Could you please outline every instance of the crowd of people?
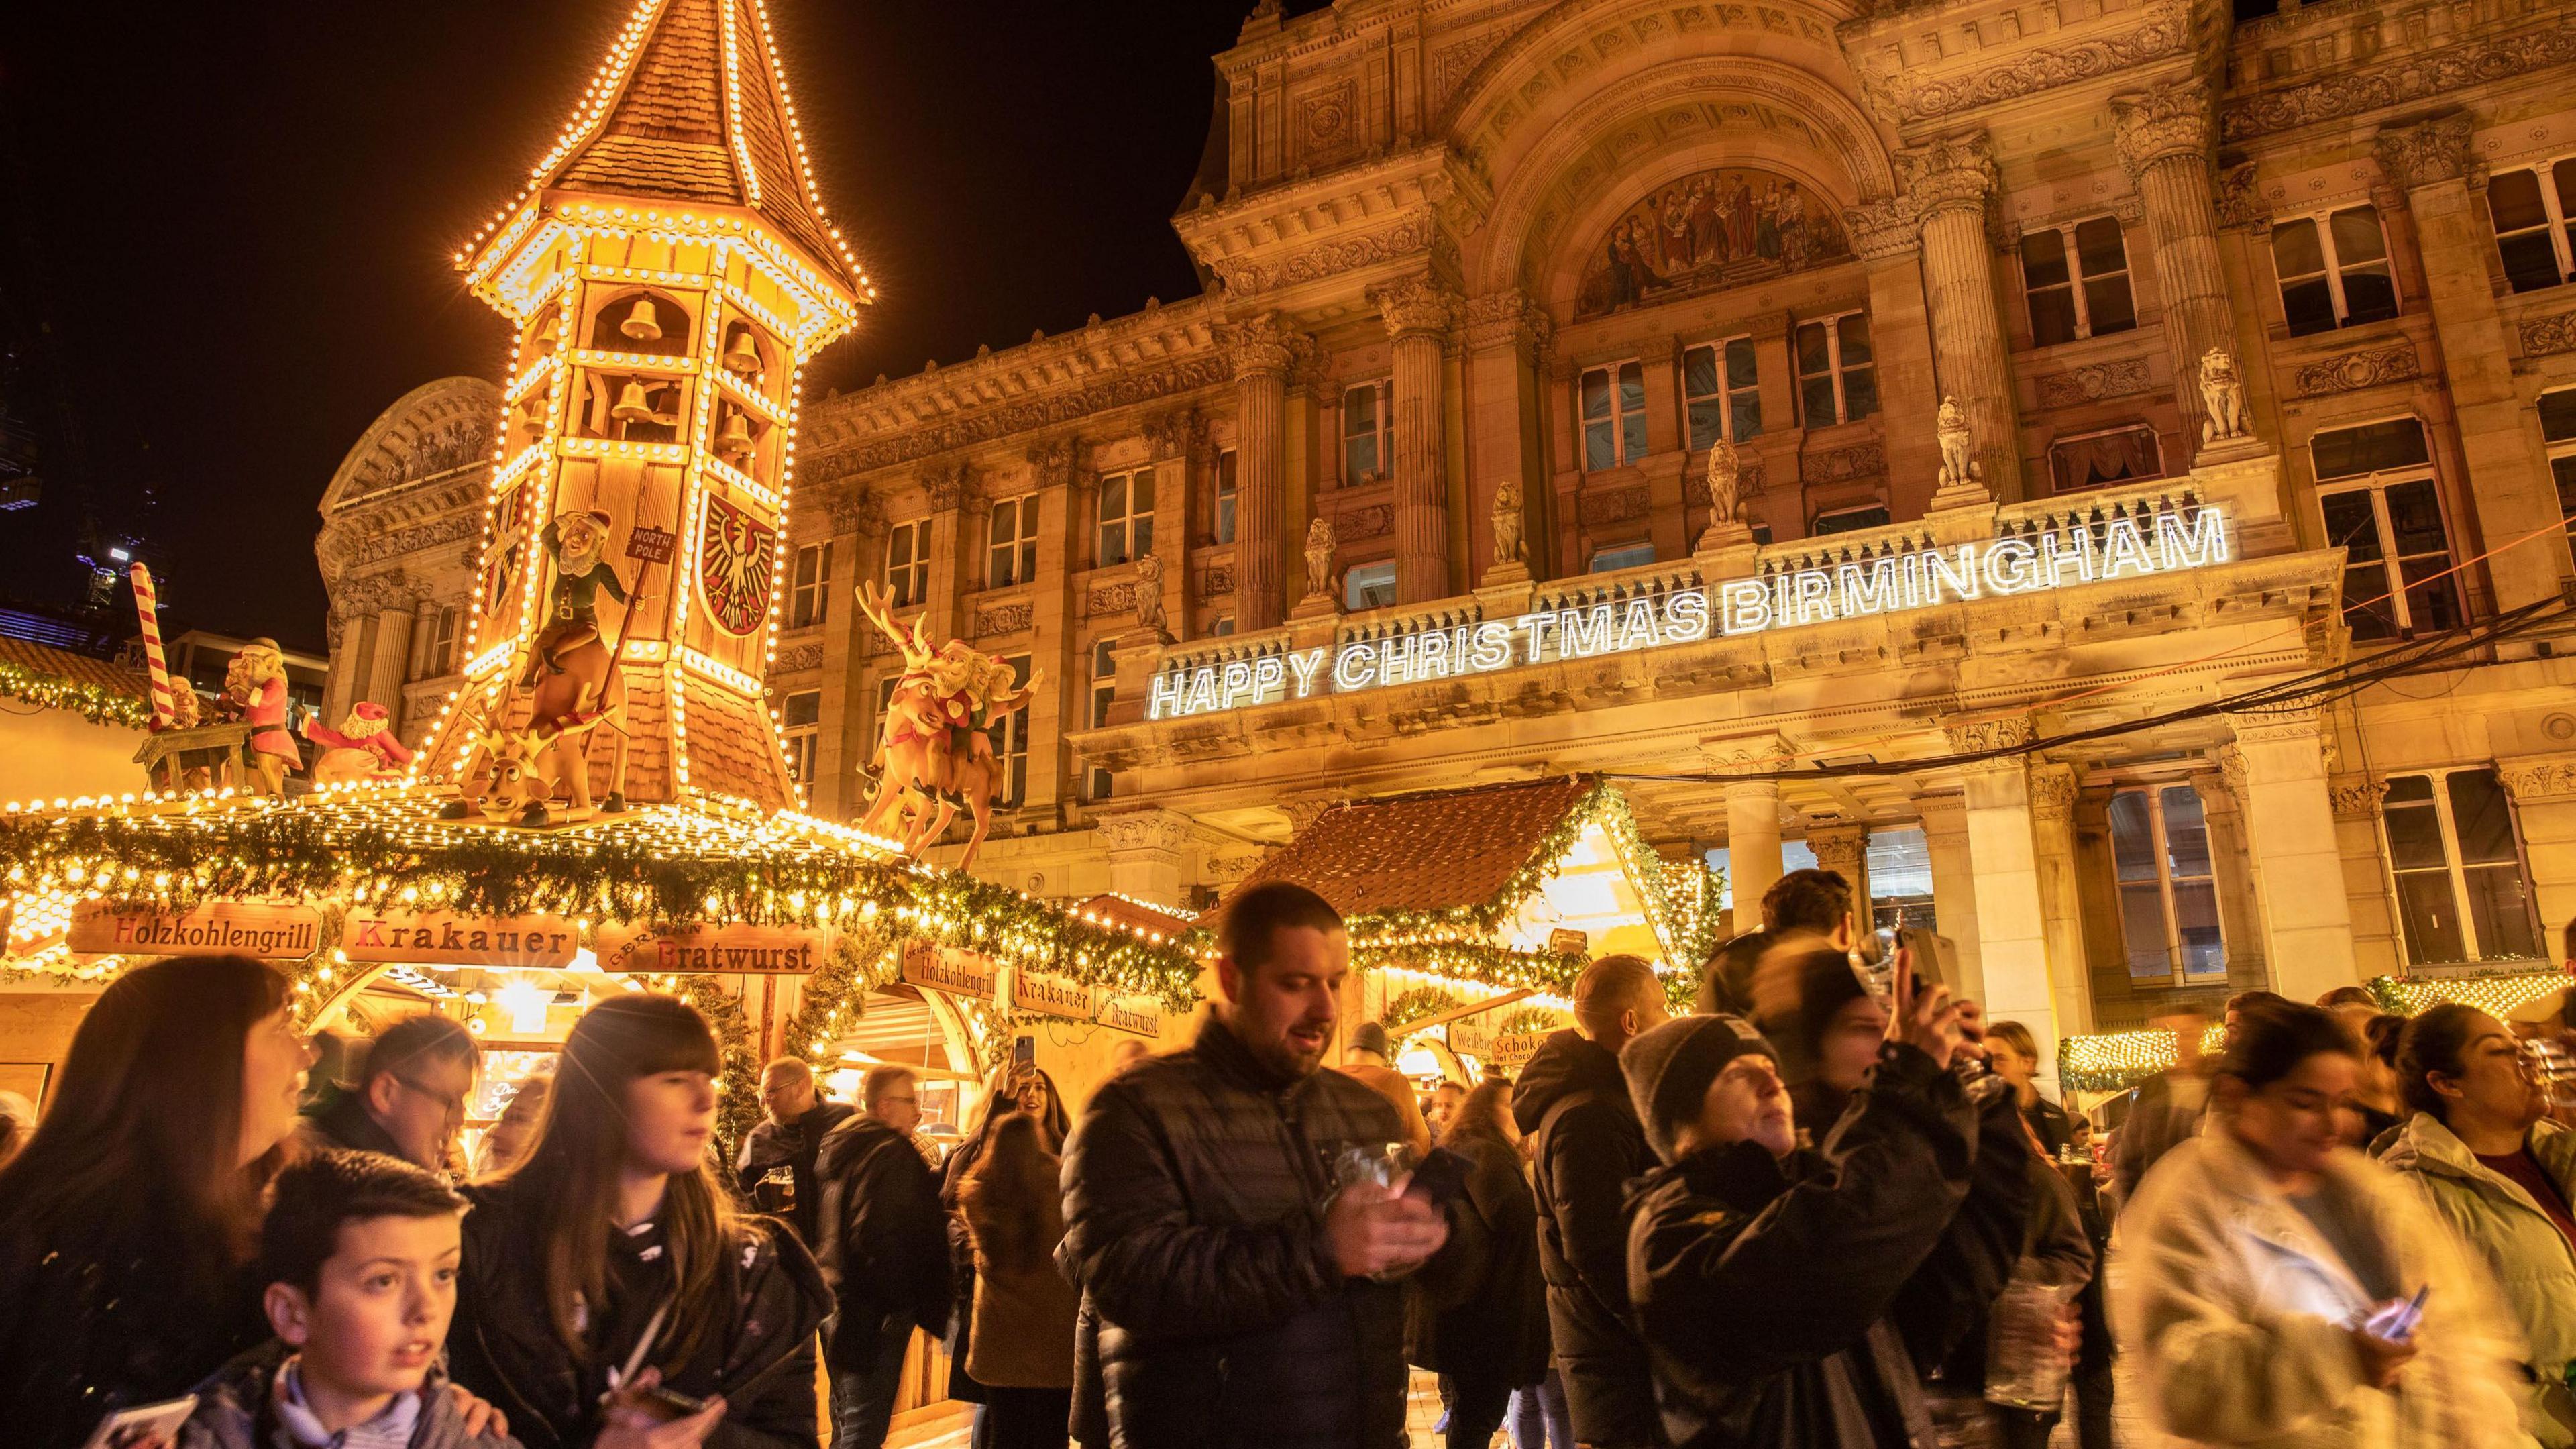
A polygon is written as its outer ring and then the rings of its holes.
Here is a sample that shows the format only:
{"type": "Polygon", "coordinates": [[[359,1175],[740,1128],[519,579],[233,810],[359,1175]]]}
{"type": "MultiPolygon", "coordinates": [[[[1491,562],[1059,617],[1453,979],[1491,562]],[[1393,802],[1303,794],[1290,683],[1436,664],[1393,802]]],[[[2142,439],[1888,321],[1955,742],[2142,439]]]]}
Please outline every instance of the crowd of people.
{"type": "Polygon", "coordinates": [[[719,1156],[717,1035],[690,1003],[641,990],[603,999],[579,1017],[552,1073],[519,1086],[468,1162],[458,1143],[484,1066],[473,1034],[434,1012],[392,1021],[320,1082],[282,977],[244,957],[171,958],[124,973],[83,1019],[40,1119],[12,1110],[0,1173],[0,1421],[8,1443],[171,1449],[878,1449],[914,1362],[946,1362],[945,1398],[974,1404],[974,1449],[1399,1449],[1419,1382],[1436,1384],[1448,1449],[1684,1449],[2042,1447],[2068,1412],[2078,1449],[2128,1442],[2395,1449],[2576,1444],[2576,1106],[2560,1093],[2571,1008],[2511,1024],[2461,1003],[2400,1017],[2357,988],[2310,1005],[2249,991],[2227,1001],[2222,1040],[2177,1011],[2173,1066],[2088,1113],[2052,1099],[2034,1033],[1956,996],[1917,942],[1875,960],[1843,879],[1812,869],[1782,877],[1750,930],[1705,964],[1689,1014],[1639,957],[1593,960],[1572,986],[1572,1019],[1520,1067],[1416,1094],[1383,1024],[1345,1021],[1348,937],[1325,899],[1288,881],[1243,891],[1218,923],[1212,1007],[1189,1044],[1156,1054],[1131,1041],[1076,1111],[1027,1051],[1011,1055],[953,1149],[924,1134],[920,1071],[880,1064],[839,1104],[795,1058],[763,1070],[761,1122],[719,1156]]]}

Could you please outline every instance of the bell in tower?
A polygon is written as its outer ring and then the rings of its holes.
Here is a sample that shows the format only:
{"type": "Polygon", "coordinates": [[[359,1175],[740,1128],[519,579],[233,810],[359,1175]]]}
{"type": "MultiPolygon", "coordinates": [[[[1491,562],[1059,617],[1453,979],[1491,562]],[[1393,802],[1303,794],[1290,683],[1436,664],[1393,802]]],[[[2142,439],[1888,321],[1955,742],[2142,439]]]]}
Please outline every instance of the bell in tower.
{"type": "Polygon", "coordinates": [[[663,334],[652,299],[648,296],[638,298],[630,312],[620,325],[620,332],[627,337],[640,341],[659,340],[663,334]]]}

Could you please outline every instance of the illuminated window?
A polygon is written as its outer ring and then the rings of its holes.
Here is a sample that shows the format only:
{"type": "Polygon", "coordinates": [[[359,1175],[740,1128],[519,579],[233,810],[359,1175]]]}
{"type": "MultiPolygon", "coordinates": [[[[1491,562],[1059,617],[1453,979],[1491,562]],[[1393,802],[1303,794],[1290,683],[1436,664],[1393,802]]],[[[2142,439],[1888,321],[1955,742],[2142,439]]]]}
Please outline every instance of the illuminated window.
{"type": "Polygon", "coordinates": [[[2050,446],[2051,491],[2060,494],[2121,482],[2155,478],[2163,475],[2159,442],[2152,426],[2132,425],[2060,439],[2050,446]]]}
{"type": "Polygon", "coordinates": [[[437,611],[428,634],[419,678],[439,678],[454,672],[460,612],[455,606],[440,606],[437,611]]]}
{"type": "Polygon", "coordinates": [[[1648,565],[1656,561],[1655,545],[1650,541],[1597,549],[1590,559],[1589,572],[1601,573],[1648,565]]]}
{"type": "Polygon", "coordinates": [[[871,758],[877,744],[882,742],[885,718],[890,709],[891,699],[901,676],[891,674],[879,680],[877,688],[873,727],[869,742],[871,758]]]}
{"type": "Polygon", "coordinates": [[[1342,406],[1343,485],[1356,486],[1371,482],[1385,475],[1387,450],[1387,382],[1380,380],[1352,386],[1344,390],[1342,406]]]}
{"type": "Polygon", "coordinates": [[[2327,545],[2347,550],[2342,587],[2343,618],[2357,640],[2380,640],[2457,628],[2463,613],[2451,552],[2422,425],[2412,417],[2317,433],[2311,442],[2327,545]]]}
{"type": "Polygon", "coordinates": [[[2116,219],[2104,215],[2066,227],[2025,232],[2020,247],[2033,342],[2043,346],[2134,329],[2136,322],[2122,232],[2116,219]]]}
{"type": "Polygon", "coordinates": [[[794,555],[789,621],[790,628],[803,628],[824,623],[827,619],[832,579],[833,543],[826,541],[798,548],[794,555]]]}
{"type": "Polygon", "coordinates": [[[2512,290],[2519,293],[2552,287],[2576,279],[2576,156],[2539,166],[2492,173],[2485,192],[2504,270],[2512,290]]]}
{"type": "Polygon", "coordinates": [[[889,529],[885,568],[885,581],[895,607],[912,607],[926,601],[930,546],[930,523],[924,519],[893,524],[889,529]]]}
{"type": "Polygon", "coordinates": [[[1682,372],[1691,451],[1704,451],[1721,438],[1740,443],[1760,435],[1763,426],[1754,345],[1749,336],[1686,348],[1683,355],[1682,372]]]}
{"type": "Polygon", "coordinates": [[[1218,452],[1214,490],[1214,542],[1225,545],[1235,542],[1237,534],[1238,480],[1238,453],[1229,449],[1218,452]]]}
{"type": "MultiPolygon", "coordinates": [[[[1091,684],[1087,720],[1089,727],[1096,729],[1108,725],[1110,710],[1115,698],[1115,682],[1114,639],[1105,638],[1094,642],[1090,652],[1091,684]]],[[[1112,796],[1112,774],[1106,769],[1095,764],[1087,771],[1086,798],[1092,801],[1107,800],[1112,796]]]]}
{"type": "MultiPolygon", "coordinates": [[[[1024,800],[1028,770],[1030,709],[1024,705],[990,721],[986,728],[996,759],[1003,767],[1003,782],[994,802],[998,808],[1014,808],[1024,800]]],[[[1027,684],[1031,674],[1031,655],[1016,655],[1002,661],[1011,669],[1012,687],[1016,689],[1027,684]]]]}
{"type": "Polygon", "coordinates": [[[1390,606],[1396,602],[1396,565],[1391,561],[1352,565],[1345,572],[1345,607],[1353,612],[1390,606]]]}
{"type": "Polygon", "coordinates": [[[1586,471],[1600,471],[1641,458],[1646,452],[1645,390],[1641,365],[1633,360],[1585,370],[1579,377],[1578,400],[1586,471]]]}
{"type": "Polygon", "coordinates": [[[2181,784],[2118,790],[2111,799],[2108,818],[2128,965],[2132,982],[2180,985],[2226,978],[2226,952],[2220,924],[2209,839],[2199,796],[2190,785],[2181,784]]]}
{"type": "Polygon", "coordinates": [[[2481,767],[2390,777],[2382,811],[2390,867],[2410,963],[2433,964],[2535,956],[2538,942],[2530,891],[2523,870],[2511,805],[2493,769],[2481,767]]]}
{"type": "Polygon", "coordinates": [[[1819,513],[1811,523],[1809,531],[1813,537],[1884,526],[1890,522],[1890,512],[1885,504],[1870,504],[1819,513]]]}
{"type": "Polygon", "coordinates": [[[1804,427],[1816,428],[1863,419],[1878,410],[1873,360],[1867,314],[1858,311],[1800,324],[1795,331],[1795,349],[1804,427]]]}
{"type": "Polygon", "coordinates": [[[2538,403],[2545,443],[2548,450],[2558,498],[2571,540],[2571,548],[2576,548],[2576,389],[2544,393],[2538,403]]]}
{"type": "Polygon", "coordinates": [[[1236,624],[1234,616],[1229,614],[1219,614],[1211,618],[1209,632],[1210,637],[1219,637],[1230,636],[1235,632],[1236,624]]]}
{"type": "Polygon", "coordinates": [[[2373,205],[2340,209],[2327,216],[2297,219],[2276,225],[2272,234],[2274,257],[2289,334],[2295,337],[2397,316],[2398,301],[2379,217],[2373,205]]]}
{"type": "Polygon", "coordinates": [[[782,702],[780,722],[782,739],[793,778],[809,786],[814,782],[819,746],[820,690],[806,690],[787,694],[782,702]]]}
{"type": "Polygon", "coordinates": [[[1039,497],[1031,494],[994,503],[989,531],[987,586],[996,588],[1033,582],[1036,571],[1039,497]]]}
{"type": "Polygon", "coordinates": [[[1153,550],[1154,473],[1149,469],[1102,479],[1097,512],[1097,564],[1102,567],[1126,562],[1153,550]]]}

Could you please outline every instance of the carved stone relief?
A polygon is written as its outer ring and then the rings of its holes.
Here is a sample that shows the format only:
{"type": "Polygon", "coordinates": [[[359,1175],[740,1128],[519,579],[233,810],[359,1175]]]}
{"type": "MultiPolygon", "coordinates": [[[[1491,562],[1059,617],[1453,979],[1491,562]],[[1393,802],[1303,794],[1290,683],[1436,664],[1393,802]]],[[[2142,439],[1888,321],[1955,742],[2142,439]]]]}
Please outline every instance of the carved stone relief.
{"type": "Polygon", "coordinates": [[[2044,408],[2066,407],[2143,393],[2150,389],[2149,363],[2141,358],[2078,366],[2064,373],[2039,376],[2035,383],[2039,404],[2044,408]]]}
{"type": "Polygon", "coordinates": [[[2361,349],[2298,367],[2293,379],[2299,397],[2327,396],[2420,377],[2420,361],[2411,343],[2401,342],[2385,346],[2361,349]]]}

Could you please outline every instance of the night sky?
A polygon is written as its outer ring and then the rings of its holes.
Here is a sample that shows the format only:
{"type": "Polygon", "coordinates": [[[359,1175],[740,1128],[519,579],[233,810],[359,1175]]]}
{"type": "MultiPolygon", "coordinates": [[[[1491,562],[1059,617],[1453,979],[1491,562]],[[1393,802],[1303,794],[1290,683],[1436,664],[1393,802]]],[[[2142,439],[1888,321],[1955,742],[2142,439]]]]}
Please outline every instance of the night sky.
{"type": "MultiPolygon", "coordinates": [[[[312,553],[318,499],[346,451],[381,410],[417,384],[457,373],[496,377],[507,347],[501,319],[458,287],[449,254],[524,183],[629,11],[629,0],[463,0],[131,5],[127,3],[0,5],[0,343],[8,408],[38,430],[45,503],[0,516],[0,597],[68,603],[84,585],[76,554],[85,523],[147,539],[172,621],[320,649],[327,603],[312,553]]],[[[769,0],[824,199],[880,288],[881,302],[806,375],[812,395],[1058,331],[1199,290],[1169,223],[1203,152],[1214,83],[1208,57],[1231,45],[1251,1],[769,0]]]]}

